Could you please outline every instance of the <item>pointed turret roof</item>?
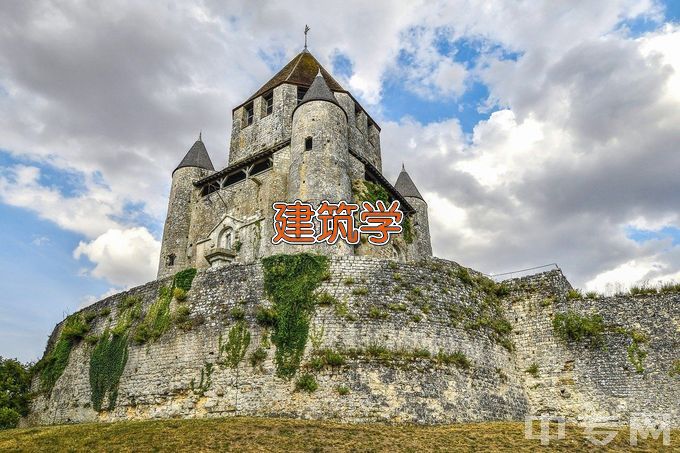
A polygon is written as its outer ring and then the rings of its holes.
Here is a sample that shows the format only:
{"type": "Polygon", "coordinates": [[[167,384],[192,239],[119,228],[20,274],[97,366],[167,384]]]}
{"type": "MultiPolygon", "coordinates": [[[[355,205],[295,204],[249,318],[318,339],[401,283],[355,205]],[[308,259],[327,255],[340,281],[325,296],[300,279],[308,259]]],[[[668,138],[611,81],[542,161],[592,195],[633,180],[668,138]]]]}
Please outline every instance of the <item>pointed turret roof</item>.
{"type": "Polygon", "coordinates": [[[201,139],[201,135],[200,133],[198,139],[189,150],[183,159],[173,172],[180,168],[187,167],[196,167],[214,171],[214,167],[204,144],[201,139]]]}
{"type": "Polygon", "coordinates": [[[310,101],[321,100],[331,102],[337,105],[338,103],[320,70],[319,70],[313,82],[301,101],[300,105],[310,101]]]}
{"type": "Polygon", "coordinates": [[[304,86],[311,86],[320,70],[330,90],[342,92],[347,92],[316,59],[309,51],[305,49],[297,55],[289,62],[275,75],[256,92],[243,103],[235,108],[234,110],[260,96],[279,85],[283,83],[287,83],[304,86]]]}
{"type": "Polygon", "coordinates": [[[405,197],[411,197],[420,199],[424,201],[424,200],[414,183],[405,169],[404,165],[402,163],[402,169],[399,175],[395,184],[395,187],[400,194],[405,197]]]}

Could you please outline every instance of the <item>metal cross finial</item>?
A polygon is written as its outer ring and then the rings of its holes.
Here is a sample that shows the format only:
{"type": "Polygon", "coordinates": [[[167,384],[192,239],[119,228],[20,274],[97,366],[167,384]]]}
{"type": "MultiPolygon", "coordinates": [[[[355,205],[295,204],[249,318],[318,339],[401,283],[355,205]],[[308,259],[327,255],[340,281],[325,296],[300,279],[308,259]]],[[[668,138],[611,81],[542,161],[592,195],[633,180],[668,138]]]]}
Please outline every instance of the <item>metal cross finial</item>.
{"type": "Polygon", "coordinates": [[[402,163],[402,171],[405,171],[405,166],[403,160],[402,163]]]}
{"type": "Polygon", "coordinates": [[[200,132],[199,130],[199,134],[198,141],[202,141],[202,129],[200,132]]]}
{"type": "Polygon", "coordinates": [[[307,35],[310,30],[310,27],[307,25],[305,25],[304,36],[305,34],[305,41],[304,48],[306,51],[307,47],[307,35]]]}

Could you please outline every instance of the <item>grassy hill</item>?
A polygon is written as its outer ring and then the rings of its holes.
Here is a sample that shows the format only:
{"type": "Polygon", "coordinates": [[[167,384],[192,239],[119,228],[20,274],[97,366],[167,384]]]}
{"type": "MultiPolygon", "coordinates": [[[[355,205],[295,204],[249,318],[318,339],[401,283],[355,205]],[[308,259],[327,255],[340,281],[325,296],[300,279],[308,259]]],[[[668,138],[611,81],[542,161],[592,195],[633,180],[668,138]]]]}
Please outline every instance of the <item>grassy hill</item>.
{"type": "MultiPolygon", "coordinates": [[[[463,424],[428,427],[411,425],[355,424],[343,424],[334,422],[237,417],[217,419],[169,420],[50,426],[0,431],[0,451],[119,451],[123,452],[170,451],[315,451],[504,451],[523,452],[538,451],[572,451],[576,450],[605,451],[596,449],[584,438],[583,428],[568,426],[566,438],[560,441],[552,440],[549,447],[541,449],[539,440],[524,439],[524,423],[502,422],[463,424]]],[[[661,440],[640,440],[638,448],[632,450],[628,443],[628,431],[624,428],[608,446],[606,451],[657,451],[662,448],[661,440]]],[[[680,446],[680,430],[671,432],[671,446],[666,448],[670,451],[680,446]]]]}

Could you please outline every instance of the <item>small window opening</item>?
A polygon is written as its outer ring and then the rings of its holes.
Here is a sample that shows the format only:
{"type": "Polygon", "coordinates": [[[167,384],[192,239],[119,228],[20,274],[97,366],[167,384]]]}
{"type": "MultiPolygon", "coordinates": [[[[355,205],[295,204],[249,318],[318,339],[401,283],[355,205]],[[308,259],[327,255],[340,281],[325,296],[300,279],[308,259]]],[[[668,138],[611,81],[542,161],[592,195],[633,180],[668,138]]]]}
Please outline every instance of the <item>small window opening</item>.
{"type": "Polygon", "coordinates": [[[265,116],[273,113],[273,92],[271,91],[267,93],[263,96],[263,97],[265,105],[265,116]]]}
{"type": "Polygon", "coordinates": [[[167,266],[174,266],[176,256],[173,252],[173,254],[169,254],[167,257],[167,262],[166,260],[167,266]]]}
{"type": "Polygon", "coordinates": [[[313,141],[312,137],[306,137],[305,142],[305,151],[309,151],[312,150],[313,145],[313,141]]]}
{"type": "Polygon", "coordinates": [[[254,110],[253,103],[251,102],[245,106],[245,121],[247,127],[253,123],[254,115],[254,110]]]}
{"type": "Polygon", "coordinates": [[[309,88],[305,87],[298,86],[297,89],[297,102],[298,104],[301,103],[308,89],[309,88]]]}

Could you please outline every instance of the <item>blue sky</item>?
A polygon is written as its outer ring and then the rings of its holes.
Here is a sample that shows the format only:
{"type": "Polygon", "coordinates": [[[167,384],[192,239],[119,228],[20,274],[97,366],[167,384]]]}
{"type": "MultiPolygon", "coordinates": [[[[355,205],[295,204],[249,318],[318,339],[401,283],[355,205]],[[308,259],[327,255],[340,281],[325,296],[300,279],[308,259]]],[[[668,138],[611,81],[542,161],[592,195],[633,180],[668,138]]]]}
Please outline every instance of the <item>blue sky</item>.
{"type": "MultiPolygon", "coordinates": [[[[341,8],[334,2],[309,2],[310,50],[382,125],[383,172],[394,180],[402,160],[428,201],[435,254],[492,273],[558,262],[576,285],[602,291],[610,281],[674,280],[680,273],[680,225],[673,172],[678,130],[672,116],[680,112],[677,50],[680,3],[642,0],[617,0],[604,4],[584,2],[552,8],[535,4],[487,8],[480,3],[433,2],[426,7],[395,10],[388,1],[341,8]],[[649,181],[635,175],[641,161],[651,166],[649,181]]],[[[154,276],[172,170],[201,131],[216,167],[226,163],[231,107],[238,105],[301,49],[299,9],[266,4],[254,16],[247,3],[238,3],[229,14],[203,5],[168,8],[161,2],[142,5],[122,0],[103,6],[54,5],[44,11],[29,5],[0,7],[0,23],[7,31],[0,41],[0,224],[6,240],[0,252],[3,300],[0,304],[0,355],[37,360],[54,325],[66,315],[108,293],[146,282],[154,276]]]]}

